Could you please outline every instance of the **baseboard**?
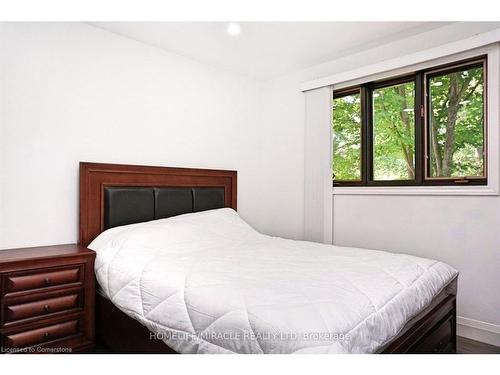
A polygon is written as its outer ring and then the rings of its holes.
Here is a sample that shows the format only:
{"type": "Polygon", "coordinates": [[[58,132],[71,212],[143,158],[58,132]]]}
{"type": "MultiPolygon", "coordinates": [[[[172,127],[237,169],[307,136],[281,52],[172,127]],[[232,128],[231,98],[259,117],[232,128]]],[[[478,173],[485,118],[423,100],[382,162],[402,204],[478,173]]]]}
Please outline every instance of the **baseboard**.
{"type": "Polygon", "coordinates": [[[468,318],[457,316],[457,335],[493,345],[500,346],[500,325],[497,325],[468,318]]]}

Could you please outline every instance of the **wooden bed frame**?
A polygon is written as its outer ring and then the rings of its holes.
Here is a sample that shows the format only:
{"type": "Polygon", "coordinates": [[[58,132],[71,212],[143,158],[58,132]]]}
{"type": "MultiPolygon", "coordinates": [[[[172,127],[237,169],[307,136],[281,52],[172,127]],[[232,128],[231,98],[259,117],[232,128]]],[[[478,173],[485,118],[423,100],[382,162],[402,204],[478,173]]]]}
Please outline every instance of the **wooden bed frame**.
{"type": "MultiPolygon", "coordinates": [[[[80,165],[80,244],[86,246],[104,230],[104,188],[112,186],[141,187],[213,187],[224,188],[224,206],[237,209],[237,176],[236,171],[139,166],[92,163],[82,163],[80,165]]],[[[429,306],[409,321],[395,338],[381,348],[378,353],[456,353],[456,309],[457,279],[455,278],[435,297],[429,306]]],[[[98,341],[116,353],[176,353],[162,341],[155,340],[148,329],[122,312],[106,298],[96,292],[96,334],[98,341]]]]}

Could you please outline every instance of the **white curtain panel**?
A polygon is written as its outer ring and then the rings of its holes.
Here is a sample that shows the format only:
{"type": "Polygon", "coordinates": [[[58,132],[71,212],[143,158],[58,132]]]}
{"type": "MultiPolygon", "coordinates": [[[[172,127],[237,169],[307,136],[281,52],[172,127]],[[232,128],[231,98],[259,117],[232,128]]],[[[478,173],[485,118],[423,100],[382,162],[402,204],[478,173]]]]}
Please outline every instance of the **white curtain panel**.
{"type": "Polygon", "coordinates": [[[304,224],[304,239],[310,241],[327,243],[332,244],[333,220],[331,153],[331,87],[323,87],[305,92],[305,187],[304,224]]]}

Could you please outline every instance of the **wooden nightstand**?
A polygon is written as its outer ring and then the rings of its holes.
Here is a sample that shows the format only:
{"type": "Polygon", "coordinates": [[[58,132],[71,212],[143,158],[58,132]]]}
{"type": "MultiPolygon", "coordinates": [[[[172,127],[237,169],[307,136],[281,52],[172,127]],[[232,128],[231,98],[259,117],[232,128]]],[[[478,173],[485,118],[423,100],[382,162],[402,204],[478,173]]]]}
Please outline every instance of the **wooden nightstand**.
{"type": "Polygon", "coordinates": [[[95,252],[78,245],[58,245],[54,246],[0,250],[0,352],[5,353],[19,352],[34,353],[68,353],[87,351],[94,347],[94,302],[95,298],[94,277],[94,268],[95,252]]]}

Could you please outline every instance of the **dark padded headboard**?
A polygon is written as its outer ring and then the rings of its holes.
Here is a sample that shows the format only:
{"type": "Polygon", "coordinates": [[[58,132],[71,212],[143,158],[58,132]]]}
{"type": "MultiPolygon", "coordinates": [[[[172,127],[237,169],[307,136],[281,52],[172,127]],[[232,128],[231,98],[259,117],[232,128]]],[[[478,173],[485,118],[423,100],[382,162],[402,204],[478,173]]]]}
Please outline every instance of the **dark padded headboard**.
{"type": "Polygon", "coordinates": [[[104,187],[104,229],[108,229],[114,227],[129,224],[165,218],[182,214],[202,211],[224,207],[224,187],[104,187]]]}
{"type": "Polygon", "coordinates": [[[80,244],[86,246],[101,232],[112,227],[174,216],[182,214],[226,207],[237,208],[236,198],[237,194],[236,188],[237,176],[236,171],[158,167],[92,163],[80,162],[80,244]]]}

